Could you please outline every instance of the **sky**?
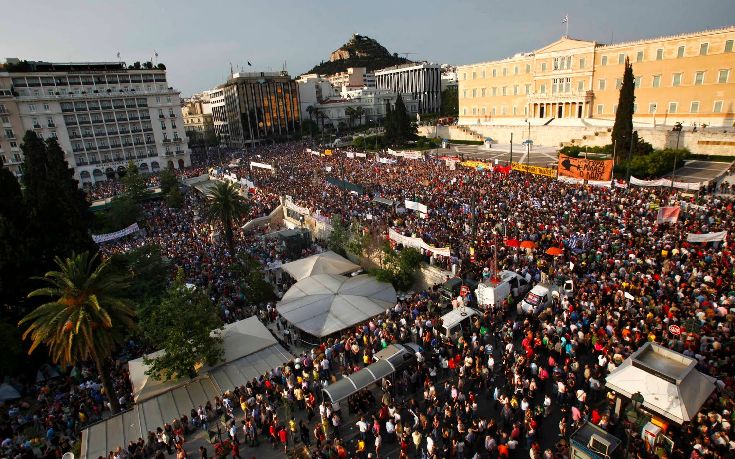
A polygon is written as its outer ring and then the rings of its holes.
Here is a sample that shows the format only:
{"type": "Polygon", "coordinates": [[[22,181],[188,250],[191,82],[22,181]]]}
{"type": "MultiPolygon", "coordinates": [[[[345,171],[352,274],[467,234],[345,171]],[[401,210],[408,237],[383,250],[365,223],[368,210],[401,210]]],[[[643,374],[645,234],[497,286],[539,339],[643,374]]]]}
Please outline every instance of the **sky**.
{"type": "Polygon", "coordinates": [[[0,0],[0,9],[5,17],[0,28],[0,61],[7,57],[63,62],[78,61],[116,61],[117,52],[128,63],[151,60],[155,49],[168,71],[168,81],[185,96],[224,83],[231,65],[237,70],[241,67],[246,71],[279,71],[285,65],[291,76],[299,75],[325,59],[355,33],[375,38],[391,52],[408,53],[410,59],[452,64],[466,64],[508,57],[518,52],[538,49],[560,38],[565,30],[562,20],[568,14],[570,37],[609,43],[698,31],[735,24],[735,0],[372,0],[368,1],[340,0],[217,0],[213,1],[167,0],[25,0],[0,0]]]}

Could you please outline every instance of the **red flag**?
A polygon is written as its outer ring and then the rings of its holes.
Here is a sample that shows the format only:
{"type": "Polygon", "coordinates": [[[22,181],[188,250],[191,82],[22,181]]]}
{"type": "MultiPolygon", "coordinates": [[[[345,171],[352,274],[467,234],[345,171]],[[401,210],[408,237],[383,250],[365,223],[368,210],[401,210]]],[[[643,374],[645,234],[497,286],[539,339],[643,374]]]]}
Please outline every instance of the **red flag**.
{"type": "Polygon", "coordinates": [[[670,207],[661,207],[658,212],[656,221],[660,224],[663,223],[677,223],[680,212],[680,206],[672,206],[670,207]]]}

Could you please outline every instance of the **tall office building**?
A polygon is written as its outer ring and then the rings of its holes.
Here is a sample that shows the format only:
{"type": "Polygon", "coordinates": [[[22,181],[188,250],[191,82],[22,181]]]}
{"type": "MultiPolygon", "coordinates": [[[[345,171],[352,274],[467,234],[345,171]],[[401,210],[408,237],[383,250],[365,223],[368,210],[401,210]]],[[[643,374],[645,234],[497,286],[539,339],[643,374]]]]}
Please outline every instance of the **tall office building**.
{"type": "Polygon", "coordinates": [[[377,89],[390,91],[403,94],[408,94],[414,99],[419,101],[419,113],[439,113],[441,106],[441,65],[423,62],[396,66],[374,71],[377,89]]]}
{"type": "Polygon", "coordinates": [[[596,119],[602,125],[613,125],[626,58],[631,63],[635,80],[634,122],[652,125],[672,125],[677,122],[706,124],[713,126],[731,126],[735,118],[733,103],[735,99],[735,54],[734,50],[735,26],[726,28],[615,44],[604,44],[565,37],[533,52],[519,53],[510,58],[458,67],[460,124],[512,124],[535,118],[562,124],[569,118],[596,119]]]}
{"type": "Polygon", "coordinates": [[[297,83],[286,72],[255,72],[253,73],[235,73],[225,84],[219,87],[223,90],[225,115],[227,120],[230,147],[243,148],[266,139],[288,138],[301,131],[300,107],[297,83]]]}
{"type": "Polygon", "coordinates": [[[33,130],[43,138],[56,137],[66,153],[66,159],[76,178],[82,184],[105,180],[125,171],[129,161],[135,162],[142,172],[155,172],[167,167],[180,168],[190,165],[190,154],[187,144],[180,105],[180,93],[167,83],[165,67],[155,68],[131,68],[120,62],[66,63],[35,62],[10,59],[0,69],[0,110],[5,131],[2,139],[3,155],[10,167],[17,171],[19,145],[26,130],[33,130]]]}

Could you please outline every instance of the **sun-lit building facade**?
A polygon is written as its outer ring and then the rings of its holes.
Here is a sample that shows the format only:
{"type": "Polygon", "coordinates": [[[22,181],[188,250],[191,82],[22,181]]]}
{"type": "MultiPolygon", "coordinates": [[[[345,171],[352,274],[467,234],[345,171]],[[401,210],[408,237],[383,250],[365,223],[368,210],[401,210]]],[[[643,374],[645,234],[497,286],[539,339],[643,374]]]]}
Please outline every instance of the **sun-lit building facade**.
{"type": "Polygon", "coordinates": [[[681,122],[687,125],[694,123],[716,126],[731,126],[735,120],[735,54],[734,50],[735,26],[720,29],[616,44],[604,44],[565,37],[534,52],[519,53],[509,59],[458,66],[460,124],[512,124],[528,119],[591,119],[614,122],[626,57],[632,63],[635,80],[635,122],[655,125],[681,122]]]}

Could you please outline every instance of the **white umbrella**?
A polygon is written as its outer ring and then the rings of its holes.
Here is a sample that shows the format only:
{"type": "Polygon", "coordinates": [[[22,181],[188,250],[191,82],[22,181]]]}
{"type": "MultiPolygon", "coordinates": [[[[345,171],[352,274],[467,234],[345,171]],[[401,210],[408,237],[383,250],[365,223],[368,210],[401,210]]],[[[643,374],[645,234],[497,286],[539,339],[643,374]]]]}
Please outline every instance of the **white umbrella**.
{"type": "Polygon", "coordinates": [[[7,383],[0,384],[0,401],[14,400],[21,398],[21,394],[11,385],[7,383]]]}
{"type": "Polygon", "coordinates": [[[396,291],[389,283],[381,282],[370,276],[365,274],[349,278],[341,275],[317,274],[301,280],[289,289],[277,306],[278,311],[290,324],[316,337],[326,336],[364,321],[383,313],[394,306],[396,302],[396,291]]]}

